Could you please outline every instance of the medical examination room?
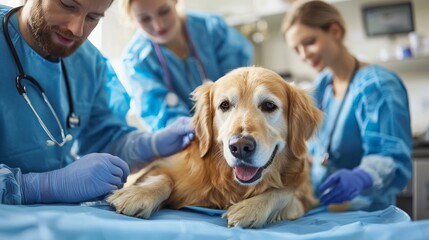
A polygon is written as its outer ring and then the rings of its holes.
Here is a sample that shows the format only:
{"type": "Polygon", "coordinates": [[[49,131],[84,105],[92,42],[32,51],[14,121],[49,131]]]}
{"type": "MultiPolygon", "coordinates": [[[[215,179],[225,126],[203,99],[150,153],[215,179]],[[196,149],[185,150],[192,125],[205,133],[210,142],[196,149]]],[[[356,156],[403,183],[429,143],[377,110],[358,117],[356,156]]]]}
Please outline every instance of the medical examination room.
{"type": "Polygon", "coordinates": [[[429,0],[52,0],[0,0],[0,161],[0,239],[306,239],[429,239],[429,26],[429,0]]]}

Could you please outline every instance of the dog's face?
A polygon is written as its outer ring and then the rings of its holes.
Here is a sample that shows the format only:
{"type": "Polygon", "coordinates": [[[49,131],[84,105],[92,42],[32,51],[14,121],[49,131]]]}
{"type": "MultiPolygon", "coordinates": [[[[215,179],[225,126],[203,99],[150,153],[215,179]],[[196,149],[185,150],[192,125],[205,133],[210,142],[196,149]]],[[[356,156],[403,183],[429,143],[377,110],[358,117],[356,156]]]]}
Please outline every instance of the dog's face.
{"type": "Polygon", "coordinates": [[[243,184],[254,184],[260,180],[264,169],[269,167],[279,150],[284,149],[286,144],[287,125],[287,121],[283,113],[283,99],[282,92],[277,90],[284,88],[279,82],[273,81],[269,78],[262,78],[256,75],[250,76],[254,72],[249,72],[244,75],[240,74],[230,74],[223,78],[216,84],[212,102],[215,109],[213,125],[217,131],[217,141],[223,148],[224,156],[229,166],[233,168],[236,180],[243,184]]]}
{"type": "Polygon", "coordinates": [[[298,158],[306,153],[305,140],[309,138],[320,120],[321,114],[313,105],[309,97],[301,91],[285,81],[277,74],[267,69],[254,67],[238,68],[213,83],[208,83],[196,89],[193,95],[196,102],[195,124],[197,136],[200,140],[200,147],[203,156],[209,152],[213,144],[218,144],[223,151],[223,155],[229,166],[233,169],[235,178],[241,185],[253,185],[262,180],[264,175],[280,166],[277,159],[285,159],[285,154],[298,158]]]}

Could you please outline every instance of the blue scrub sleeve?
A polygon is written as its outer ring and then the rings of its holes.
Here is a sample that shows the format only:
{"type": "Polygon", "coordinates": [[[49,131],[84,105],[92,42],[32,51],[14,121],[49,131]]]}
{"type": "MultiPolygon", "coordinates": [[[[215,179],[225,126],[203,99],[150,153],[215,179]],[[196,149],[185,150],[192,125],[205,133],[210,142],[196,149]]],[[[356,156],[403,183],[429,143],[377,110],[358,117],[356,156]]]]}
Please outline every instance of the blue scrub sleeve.
{"type": "Polygon", "coordinates": [[[373,179],[373,187],[369,189],[368,194],[386,195],[386,197],[392,197],[401,191],[407,184],[411,177],[412,171],[411,153],[412,137],[410,125],[410,118],[407,93],[405,88],[399,79],[392,74],[384,73],[379,73],[379,77],[388,79],[385,81],[380,81],[374,82],[362,90],[361,103],[358,107],[357,116],[358,123],[361,127],[361,131],[364,147],[364,156],[359,167],[369,173],[373,179]]]}
{"type": "Polygon", "coordinates": [[[129,133],[120,139],[115,145],[110,148],[109,153],[119,157],[127,162],[129,166],[133,169],[140,166],[142,164],[146,164],[154,159],[155,159],[155,154],[153,151],[151,144],[151,133],[146,133],[139,131],[135,131],[129,133]]]}
{"type": "Polygon", "coordinates": [[[234,28],[227,25],[227,24],[221,17],[218,16],[211,18],[207,25],[209,32],[213,32],[212,38],[214,41],[215,47],[217,54],[217,61],[224,74],[240,66],[249,66],[253,61],[253,45],[241,34],[234,28]]]}
{"type": "Polygon", "coordinates": [[[21,190],[21,177],[22,177],[20,169],[16,168],[10,168],[4,164],[0,164],[0,204],[6,204],[17,205],[22,203],[23,197],[21,190]]]}
{"type": "MultiPolygon", "coordinates": [[[[129,76],[130,82],[132,88],[133,96],[137,96],[134,99],[137,110],[144,122],[152,131],[163,128],[181,116],[190,116],[190,112],[186,104],[179,97],[179,101],[177,105],[173,107],[168,107],[165,99],[169,89],[161,78],[151,73],[148,69],[152,69],[151,67],[142,62],[137,64],[131,62],[127,60],[124,60],[123,65],[124,69],[129,76]]],[[[157,68],[161,68],[160,63],[155,63],[157,68]]]]}
{"type": "Polygon", "coordinates": [[[84,128],[81,132],[77,139],[78,149],[78,155],[85,155],[91,153],[103,151],[110,152],[110,149],[124,136],[130,132],[137,130],[127,124],[126,115],[129,109],[130,98],[125,89],[120,82],[107,59],[103,57],[98,61],[97,69],[103,82],[100,88],[96,91],[94,99],[91,103],[91,111],[84,116],[82,118],[84,128]]]}
{"type": "Polygon", "coordinates": [[[108,102],[110,107],[114,113],[118,114],[124,118],[125,118],[130,108],[130,104],[131,98],[122,84],[119,80],[114,70],[109,61],[108,62],[106,58],[106,67],[105,65],[106,70],[106,74],[107,82],[106,86],[109,98],[108,97],[108,102]]]}

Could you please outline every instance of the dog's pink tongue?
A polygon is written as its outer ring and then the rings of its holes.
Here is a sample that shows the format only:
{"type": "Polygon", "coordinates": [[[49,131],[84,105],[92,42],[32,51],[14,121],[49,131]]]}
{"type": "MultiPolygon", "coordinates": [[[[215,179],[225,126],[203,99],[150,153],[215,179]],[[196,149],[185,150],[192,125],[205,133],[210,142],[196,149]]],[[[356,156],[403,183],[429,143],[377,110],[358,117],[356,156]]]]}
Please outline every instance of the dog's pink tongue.
{"type": "Polygon", "coordinates": [[[247,181],[253,178],[256,174],[259,168],[255,167],[248,166],[244,165],[239,165],[241,166],[236,166],[234,169],[236,175],[240,180],[247,181]]]}

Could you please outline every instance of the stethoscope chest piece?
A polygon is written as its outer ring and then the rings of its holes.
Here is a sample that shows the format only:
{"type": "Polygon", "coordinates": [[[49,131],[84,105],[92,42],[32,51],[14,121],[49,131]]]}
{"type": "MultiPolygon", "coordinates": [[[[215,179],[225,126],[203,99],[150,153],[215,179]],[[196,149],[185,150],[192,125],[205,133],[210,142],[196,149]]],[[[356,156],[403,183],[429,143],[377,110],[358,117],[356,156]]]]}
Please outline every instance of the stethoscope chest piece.
{"type": "Polygon", "coordinates": [[[166,96],[166,102],[167,106],[172,107],[178,106],[177,105],[179,100],[177,95],[174,93],[170,91],[169,91],[166,96]]]}

